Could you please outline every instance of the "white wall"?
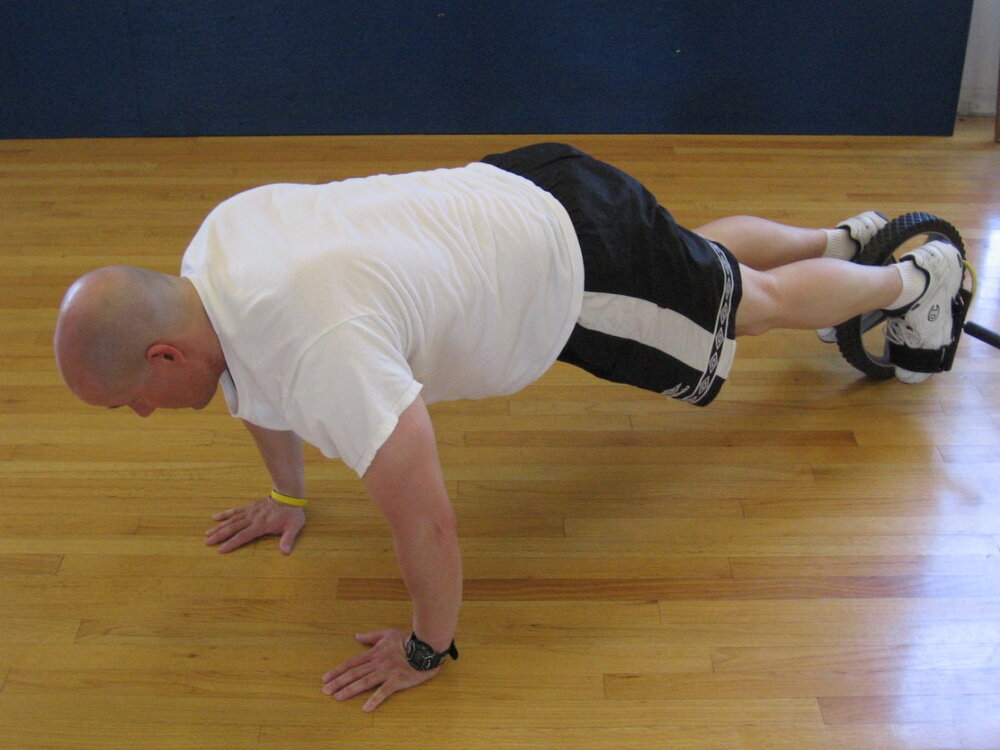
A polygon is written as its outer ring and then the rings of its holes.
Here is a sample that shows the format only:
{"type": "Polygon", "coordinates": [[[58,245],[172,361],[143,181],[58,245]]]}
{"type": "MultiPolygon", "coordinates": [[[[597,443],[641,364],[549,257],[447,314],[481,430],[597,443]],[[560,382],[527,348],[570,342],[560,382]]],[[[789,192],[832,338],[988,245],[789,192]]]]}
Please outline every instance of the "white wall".
{"type": "Polygon", "coordinates": [[[974,0],[972,19],[959,101],[959,115],[992,115],[996,113],[997,101],[998,71],[1000,67],[1000,0],[974,0]]]}

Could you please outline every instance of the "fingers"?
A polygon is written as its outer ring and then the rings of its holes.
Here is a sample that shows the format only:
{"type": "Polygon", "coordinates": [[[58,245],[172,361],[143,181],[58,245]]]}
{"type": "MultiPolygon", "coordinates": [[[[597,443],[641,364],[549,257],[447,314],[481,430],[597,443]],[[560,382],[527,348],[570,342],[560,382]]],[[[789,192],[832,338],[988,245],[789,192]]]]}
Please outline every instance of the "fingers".
{"type": "Polygon", "coordinates": [[[275,534],[281,534],[279,546],[284,555],[291,554],[297,537],[304,525],[305,519],[304,513],[300,508],[279,507],[269,499],[240,507],[226,510],[216,514],[212,518],[220,523],[206,532],[206,545],[213,546],[221,544],[219,551],[224,553],[229,552],[258,537],[275,534]]]}
{"type": "Polygon", "coordinates": [[[283,554],[288,555],[292,553],[297,537],[303,526],[291,525],[282,533],[279,543],[279,549],[283,554]]]}
{"type": "Polygon", "coordinates": [[[212,546],[228,539],[247,528],[252,524],[251,520],[244,516],[226,522],[206,531],[206,545],[212,546]]]}
{"type": "MultiPolygon", "coordinates": [[[[360,694],[374,688],[378,688],[380,693],[385,687],[384,677],[380,674],[376,673],[372,673],[340,691],[332,696],[339,701],[345,701],[355,697],[360,694]]],[[[382,702],[384,698],[378,702],[382,702]]]]}
{"type": "Polygon", "coordinates": [[[262,535],[263,534],[252,526],[248,526],[231,537],[219,546],[219,552],[224,554],[236,549],[262,535]]]}
{"type": "Polygon", "coordinates": [[[207,537],[216,536],[229,536],[223,534],[223,531],[231,528],[236,527],[229,535],[235,531],[243,528],[251,522],[247,507],[241,507],[239,508],[232,508],[215,514],[211,517],[213,521],[222,522],[205,532],[207,537]]]}
{"type": "MultiPolygon", "coordinates": [[[[379,666],[376,662],[379,654],[373,650],[369,650],[357,655],[335,667],[322,676],[322,680],[325,684],[322,692],[331,695],[338,692],[358,678],[367,676],[377,670],[379,666]]],[[[360,641],[364,637],[376,635],[378,633],[371,633],[355,637],[360,641]]],[[[350,697],[358,693],[354,692],[350,697]]]]}
{"type": "Polygon", "coordinates": [[[360,654],[344,662],[326,673],[322,679],[324,683],[329,683],[346,674],[350,671],[372,660],[372,652],[368,651],[360,654]]]}
{"type": "Polygon", "coordinates": [[[371,662],[367,662],[346,671],[342,671],[343,667],[331,671],[324,679],[334,675],[322,688],[322,692],[339,701],[346,701],[374,688],[378,688],[362,708],[366,712],[372,712],[392,694],[408,687],[395,678],[394,672],[386,670],[371,662]]]}
{"type": "Polygon", "coordinates": [[[362,710],[367,713],[373,712],[392,694],[399,691],[402,688],[391,688],[387,687],[389,683],[384,683],[369,699],[364,705],[362,710]]]}
{"type": "Polygon", "coordinates": [[[389,630],[381,630],[368,633],[355,635],[355,637],[358,642],[372,647],[393,631],[389,630]]]}
{"type": "Polygon", "coordinates": [[[383,679],[375,665],[369,662],[361,664],[351,669],[341,672],[323,686],[322,692],[333,696],[338,700],[346,700],[352,698],[360,693],[378,685],[383,679]]]}
{"type": "Polygon", "coordinates": [[[271,533],[256,520],[243,516],[221,525],[207,532],[206,545],[213,546],[222,543],[218,550],[222,553],[227,553],[259,537],[271,533]]]}
{"type": "Polygon", "coordinates": [[[439,670],[420,672],[413,669],[406,660],[403,645],[405,634],[398,630],[383,630],[356,635],[358,642],[374,647],[356,656],[324,674],[322,692],[340,701],[348,700],[371,689],[376,689],[362,707],[365,712],[373,711],[393,694],[425,682],[435,676],[439,670]]]}

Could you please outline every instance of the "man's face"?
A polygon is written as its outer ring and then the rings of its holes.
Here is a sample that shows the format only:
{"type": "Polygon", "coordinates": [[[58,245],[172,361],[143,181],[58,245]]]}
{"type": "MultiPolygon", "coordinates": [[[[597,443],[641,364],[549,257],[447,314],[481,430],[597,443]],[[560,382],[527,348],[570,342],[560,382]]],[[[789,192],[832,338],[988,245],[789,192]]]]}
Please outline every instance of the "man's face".
{"type": "Polygon", "coordinates": [[[140,379],[127,396],[132,397],[121,404],[130,408],[141,417],[148,417],[156,408],[179,409],[184,408],[203,409],[210,403],[217,389],[218,380],[206,373],[187,371],[172,373],[169,377],[158,371],[146,371],[146,377],[140,379]]]}
{"type": "Polygon", "coordinates": [[[190,362],[170,368],[145,367],[134,385],[120,391],[110,392],[96,385],[82,390],[78,395],[89,404],[111,408],[128,407],[141,417],[149,417],[157,408],[178,409],[184,408],[203,409],[210,403],[217,389],[219,379],[208,371],[190,362]]]}

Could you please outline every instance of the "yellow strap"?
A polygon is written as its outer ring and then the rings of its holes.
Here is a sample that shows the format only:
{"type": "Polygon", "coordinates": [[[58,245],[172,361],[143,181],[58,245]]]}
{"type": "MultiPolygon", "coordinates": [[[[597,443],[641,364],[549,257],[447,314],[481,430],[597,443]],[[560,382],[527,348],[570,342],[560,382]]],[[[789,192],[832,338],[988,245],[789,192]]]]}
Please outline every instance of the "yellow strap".
{"type": "Polygon", "coordinates": [[[978,278],[974,267],[968,261],[963,258],[963,266],[968,271],[971,278],[971,290],[972,297],[970,300],[975,298],[978,288],[978,278]]]}
{"type": "Polygon", "coordinates": [[[270,498],[276,502],[297,507],[305,507],[307,504],[307,499],[294,497],[282,494],[272,487],[270,498]]]}

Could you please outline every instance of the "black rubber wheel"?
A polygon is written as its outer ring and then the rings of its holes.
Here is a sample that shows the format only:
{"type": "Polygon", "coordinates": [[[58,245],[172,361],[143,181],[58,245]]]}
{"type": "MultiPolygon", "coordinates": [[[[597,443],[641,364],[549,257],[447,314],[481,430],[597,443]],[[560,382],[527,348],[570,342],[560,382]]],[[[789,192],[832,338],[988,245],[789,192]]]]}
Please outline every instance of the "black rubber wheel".
{"type": "MultiPolygon", "coordinates": [[[[892,220],[876,234],[854,260],[865,265],[884,265],[895,261],[894,253],[911,240],[918,237],[926,237],[925,241],[944,240],[958,248],[964,259],[965,253],[963,241],[957,229],[945,220],[931,214],[917,212],[903,215],[892,220]]],[[[837,343],[841,353],[848,362],[870,378],[881,380],[893,377],[894,369],[889,361],[885,339],[881,326],[886,316],[880,311],[874,311],[854,318],[836,327],[837,343]]]]}

